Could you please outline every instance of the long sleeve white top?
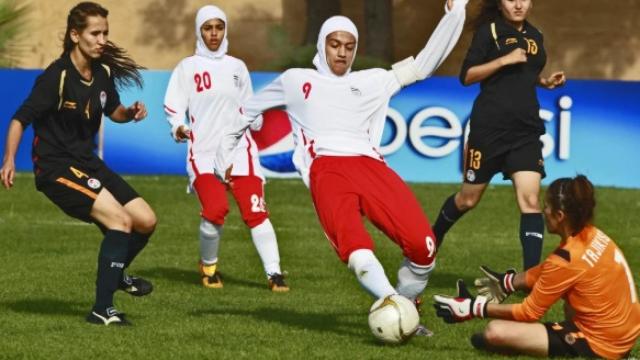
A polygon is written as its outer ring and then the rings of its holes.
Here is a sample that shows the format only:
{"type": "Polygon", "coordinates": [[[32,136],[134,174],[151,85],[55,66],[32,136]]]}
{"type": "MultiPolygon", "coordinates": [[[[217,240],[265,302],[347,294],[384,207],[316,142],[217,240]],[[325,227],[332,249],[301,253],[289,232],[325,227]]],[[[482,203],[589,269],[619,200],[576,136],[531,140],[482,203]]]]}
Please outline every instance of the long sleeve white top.
{"type": "MultiPolygon", "coordinates": [[[[194,171],[194,166],[200,166],[199,172],[211,172],[216,153],[223,137],[223,129],[238,116],[241,103],[250,98],[253,93],[249,73],[243,61],[228,55],[217,60],[197,55],[193,55],[182,60],[173,71],[167,88],[164,103],[164,110],[171,127],[171,132],[175,139],[177,127],[184,126],[192,131],[188,141],[187,170],[191,176],[194,171]],[[185,123],[185,113],[189,119],[185,123]]],[[[260,176],[257,147],[246,127],[237,141],[238,145],[229,157],[233,165],[233,175],[248,175],[252,169],[260,176]]],[[[252,121],[252,129],[261,124],[261,116],[256,121],[252,121]]]]}
{"type": "MultiPolygon", "coordinates": [[[[238,117],[227,129],[216,159],[216,169],[221,175],[229,165],[229,157],[245,129],[263,112],[272,108],[284,108],[291,119],[296,147],[294,153],[294,163],[308,185],[308,169],[316,156],[368,156],[382,161],[378,148],[380,144],[390,98],[407,84],[406,80],[401,82],[394,70],[374,69],[353,72],[341,77],[331,77],[325,76],[312,69],[289,69],[243,104],[244,115],[238,117]]],[[[417,81],[432,74],[454,47],[460,35],[464,22],[466,0],[455,0],[453,8],[447,11],[424,48],[413,62],[417,81]]]]}

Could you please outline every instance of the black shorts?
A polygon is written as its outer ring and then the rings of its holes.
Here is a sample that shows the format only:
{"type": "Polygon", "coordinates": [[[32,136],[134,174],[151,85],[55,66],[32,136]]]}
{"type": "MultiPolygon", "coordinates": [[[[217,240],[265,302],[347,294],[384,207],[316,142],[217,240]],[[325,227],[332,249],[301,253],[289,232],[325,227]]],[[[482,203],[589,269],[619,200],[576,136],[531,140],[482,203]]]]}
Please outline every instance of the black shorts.
{"type": "Polygon", "coordinates": [[[544,325],[547,331],[549,346],[548,353],[549,357],[572,357],[595,358],[600,358],[590,347],[584,335],[572,321],[564,321],[559,323],[550,322],[544,323],[544,325]]]}
{"type": "Polygon", "coordinates": [[[487,184],[497,172],[502,172],[505,180],[510,179],[512,174],[519,171],[534,171],[540,173],[542,178],[546,176],[542,154],[542,144],[537,133],[525,132],[517,132],[510,130],[481,128],[477,129],[471,129],[465,149],[464,160],[464,182],[472,184],[487,184]]]}
{"type": "Polygon", "coordinates": [[[107,166],[103,165],[94,171],[75,165],[68,166],[41,172],[36,177],[36,188],[43,193],[55,204],[70,216],[89,223],[94,222],[90,215],[94,202],[102,188],[106,188],[120,204],[124,205],[139,196],[135,190],[117,174],[110,170],[107,166]]]}

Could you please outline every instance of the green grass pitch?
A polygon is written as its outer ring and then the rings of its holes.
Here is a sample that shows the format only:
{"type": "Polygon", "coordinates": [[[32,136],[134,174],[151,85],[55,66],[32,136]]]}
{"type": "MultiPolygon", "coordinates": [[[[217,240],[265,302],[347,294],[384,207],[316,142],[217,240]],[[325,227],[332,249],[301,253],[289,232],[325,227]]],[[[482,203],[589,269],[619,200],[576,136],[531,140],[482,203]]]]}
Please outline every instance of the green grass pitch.
{"type": "MultiPolygon", "coordinates": [[[[19,173],[14,189],[0,191],[0,358],[165,359],[280,358],[285,359],[482,359],[490,356],[472,349],[467,338],[486,323],[478,320],[456,325],[446,325],[433,314],[431,296],[436,293],[452,294],[458,277],[471,281],[478,273],[478,265],[487,264],[497,269],[521,266],[521,252],[518,236],[518,213],[512,188],[504,186],[491,187],[476,210],[466,215],[448,235],[426,292],[422,320],[436,334],[429,338],[415,338],[403,346],[384,346],[376,343],[367,326],[367,311],[373,301],[359,286],[354,277],[339,260],[326,240],[317,221],[308,192],[300,180],[270,180],[266,186],[267,200],[280,245],[281,262],[292,290],[286,294],[270,292],[256,251],[234,204],[224,230],[219,265],[226,284],[222,291],[200,287],[197,273],[199,206],[194,196],[185,194],[186,177],[126,177],[153,207],[159,218],[158,228],[149,245],[132,266],[130,272],[148,278],[155,284],[155,292],[144,298],[133,298],[119,291],[116,296],[116,306],[127,313],[134,326],[129,328],[91,326],[83,321],[93,302],[97,251],[101,236],[96,227],[70,219],[34,189],[32,176],[19,173]]],[[[640,282],[640,235],[637,218],[640,213],[640,190],[598,188],[596,223],[616,241],[625,253],[636,280],[640,282]]],[[[459,185],[411,184],[412,188],[432,221],[443,201],[459,185]]],[[[371,226],[377,246],[376,252],[393,283],[401,257],[399,249],[371,226]]],[[[559,242],[556,236],[546,236],[545,255],[559,242]]],[[[556,305],[544,319],[561,319],[561,308],[556,305]]],[[[633,354],[640,357],[640,345],[636,345],[633,354]]]]}

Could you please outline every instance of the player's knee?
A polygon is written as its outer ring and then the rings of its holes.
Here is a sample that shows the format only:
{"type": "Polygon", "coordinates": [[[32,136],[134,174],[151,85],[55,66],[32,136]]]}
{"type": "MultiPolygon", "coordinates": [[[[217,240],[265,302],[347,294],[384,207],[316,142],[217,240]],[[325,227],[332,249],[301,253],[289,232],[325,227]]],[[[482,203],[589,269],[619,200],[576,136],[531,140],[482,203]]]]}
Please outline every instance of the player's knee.
{"type": "Polygon", "coordinates": [[[540,212],[540,203],[539,199],[538,194],[523,194],[519,196],[519,204],[522,212],[527,212],[525,213],[534,212],[540,212]]]}
{"type": "Polygon", "coordinates": [[[256,214],[246,215],[244,213],[242,217],[244,222],[251,229],[257,226],[258,226],[268,219],[268,217],[267,213],[254,213],[256,214]]]}
{"type": "Polygon", "coordinates": [[[225,218],[229,211],[228,205],[222,204],[212,204],[203,206],[202,213],[202,217],[206,220],[210,222],[219,225],[225,224],[224,223],[225,218]]]}
{"type": "Polygon", "coordinates": [[[472,209],[476,207],[480,200],[480,195],[472,194],[460,194],[459,196],[459,200],[456,205],[460,207],[459,211],[460,210],[464,211],[472,209]]]}
{"type": "Polygon", "coordinates": [[[498,346],[505,345],[508,340],[508,332],[506,327],[503,323],[499,321],[494,320],[490,321],[484,331],[484,335],[485,341],[489,344],[494,346],[498,346]]]}
{"type": "Polygon", "coordinates": [[[149,234],[154,231],[157,224],[157,217],[153,211],[149,211],[142,215],[136,218],[135,229],[139,232],[145,234],[149,234]]]}
{"type": "Polygon", "coordinates": [[[125,211],[118,211],[111,214],[110,215],[107,221],[104,225],[111,230],[116,230],[128,233],[132,231],[133,224],[133,220],[131,216],[125,211]]]}
{"type": "Polygon", "coordinates": [[[413,263],[423,267],[431,266],[434,262],[436,255],[436,251],[437,249],[434,234],[425,235],[421,234],[413,238],[415,240],[406,242],[403,247],[403,254],[413,263]]]}

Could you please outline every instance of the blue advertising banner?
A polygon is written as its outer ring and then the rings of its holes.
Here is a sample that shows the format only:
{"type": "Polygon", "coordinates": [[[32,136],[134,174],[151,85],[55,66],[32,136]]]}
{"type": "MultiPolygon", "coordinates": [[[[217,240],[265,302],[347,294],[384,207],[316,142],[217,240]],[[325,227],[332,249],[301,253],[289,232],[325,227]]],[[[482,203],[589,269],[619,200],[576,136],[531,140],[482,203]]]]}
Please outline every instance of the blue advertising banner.
{"type": "MultiPolygon", "coordinates": [[[[545,168],[548,176],[544,183],[561,176],[573,176],[577,173],[586,174],[596,185],[640,188],[640,168],[634,157],[635,140],[640,138],[640,119],[639,82],[571,80],[564,87],[551,91],[540,89],[541,117],[545,122],[547,133],[541,137],[544,145],[545,168]]],[[[388,162],[405,180],[415,182],[442,182],[457,183],[461,181],[464,137],[473,101],[479,90],[477,86],[463,87],[455,77],[434,77],[405,88],[391,100],[383,142],[382,152],[388,162]]],[[[171,139],[163,111],[163,97],[170,73],[166,71],[144,71],[145,89],[131,88],[121,92],[121,100],[126,106],[137,100],[143,101],[149,109],[149,117],[140,123],[117,124],[110,121],[104,121],[103,158],[115,171],[126,174],[185,174],[186,144],[177,144],[171,139]]],[[[255,134],[261,153],[261,161],[269,176],[290,176],[295,174],[290,158],[293,145],[286,120],[276,116],[267,118],[263,132],[255,134]]],[[[12,115],[29,93],[40,70],[0,70],[0,94],[3,100],[0,110],[1,145],[4,150],[7,125],[12,115]]],[[[16,159],[18,171],[31,171],[30,142],[33,137],[30,128],[25,134],[16,159]]],[[[254,88],[258,90],[276,77],[278,73],[252,73],[254,88]]],[[[503,183],[502,177],[498,174],[492,182],[503,183]]]]}

